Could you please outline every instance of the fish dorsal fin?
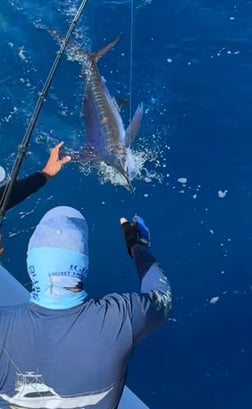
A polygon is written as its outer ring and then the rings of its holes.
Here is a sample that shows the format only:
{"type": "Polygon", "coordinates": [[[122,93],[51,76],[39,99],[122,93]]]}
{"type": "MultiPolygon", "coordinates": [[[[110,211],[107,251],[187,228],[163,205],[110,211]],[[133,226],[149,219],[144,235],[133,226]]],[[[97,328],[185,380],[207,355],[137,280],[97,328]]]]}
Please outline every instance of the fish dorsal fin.
{"type": "Polygon", "coordinates": [[[100,58],[104,56],[108,51],[114,47],[119,40],[121,36],[119,34],[115,39],[97,51],[90,54],[90,57],[97,62],[100,58]]]}
{"type": "Polygon", "coordinates": [[[140,129],[143,113],[143,103],[139,104],[133,117],[126,131],[125,136],[125,145],[128,147],[132,144],[134,140],[140,129]]]}
{"type": "MultiPolygon", "coordinates": [[[[70,51],[72,55],[80,57],[86,57],[88,56],[88,52],[87,52],[83,49],[76,43],[72,42],[69,41],[66,45],[66,49],[69,53],[70,51]]],[[[64,36],[62,36],[56,29],[52,29],[48,32],[53,36],[51,37],[55,38],[60,45],[62,44],[64,40],[64,36]]]]}

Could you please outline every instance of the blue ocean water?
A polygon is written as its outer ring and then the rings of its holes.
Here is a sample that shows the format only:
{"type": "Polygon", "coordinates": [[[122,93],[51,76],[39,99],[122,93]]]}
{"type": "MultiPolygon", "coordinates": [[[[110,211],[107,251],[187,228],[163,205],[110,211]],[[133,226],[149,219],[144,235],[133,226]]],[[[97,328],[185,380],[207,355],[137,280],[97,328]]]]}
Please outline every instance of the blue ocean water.
{"type": "MultiPolygon", "coordinates": [[[[166,325],[138,346],[131,360],[127,385],[153,409],[221,409],[250,409],[252,405],[251,388],[252,340],[251,329],[252,315],[251,311],[252,179],[251,138],[252,90],[251,27],[252,1],[176,0],[170,2],[162,0],[89,1],[75,35],[80,43],[92,51],[122,32],[120,43],[98,64],[112,94],[126,100],[131,92],[132,110],[143,100],[145,113],[141,132],[133,146],[139,158],[144,153],[141,174],[133,183],[136,189],[133,195],[123,188],[104,181],[102,175],[69,164],[39,192],[9,212],[3,226],[5,253],[1,261],[23,284],[28,282],[25,263],[27,243],[33,229],[41,217],[50,207],[60,204],[71,205],[83,210],[90,227],[90,270],[87,291],[97,297],[111,291],[129,291],[137,289],[137,279],[132,262],[127,256],[118,223],[119,216],[131,217],[136,211],[146,219],[152,234],[152,249],[169,276],[173,288],[174,307],[171,319],[166,325]],[[130,46],[133,33],[133,51],[130,46]],[[132,83],[129,75],[132,68],[132,83]]],[[[0,3],[1,64],[0,69],[0,124],[1,164],[9,173],[36,101],[59,46],[47,32],[52,27],[65,34],[79,1],[53,0],[47,3],[36,0],[5,0],[0,3]]],[[[63,139],[67,149],[77,149],[84,141],[83,117],[81,113],[83,82],[80,76],[80,66],[64,57],[54,79],[34,132],[28,153],[21,169],[20,177],[42,168],[47,159],[50,148],[63,139]]],[[[126,125],[130,114],[126,109],[123,115],[126,125]]]]}

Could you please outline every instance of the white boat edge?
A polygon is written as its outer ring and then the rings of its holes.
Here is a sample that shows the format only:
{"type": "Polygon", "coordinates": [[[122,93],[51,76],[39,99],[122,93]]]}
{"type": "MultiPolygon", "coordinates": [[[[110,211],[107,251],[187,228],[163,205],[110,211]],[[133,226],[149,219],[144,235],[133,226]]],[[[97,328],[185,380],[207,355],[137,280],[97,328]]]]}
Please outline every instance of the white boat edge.
{"type": "MultiPolygon", "coordinates": [[[[27,290],[0,264],[0,306],[6,306],[10,305],[19,304],[23,302],[27,302],[29,299],[29,294],[27,290]]],[[[151,409],[146,405],[126,386],[125,386],[118,409],[151,409]]]]}

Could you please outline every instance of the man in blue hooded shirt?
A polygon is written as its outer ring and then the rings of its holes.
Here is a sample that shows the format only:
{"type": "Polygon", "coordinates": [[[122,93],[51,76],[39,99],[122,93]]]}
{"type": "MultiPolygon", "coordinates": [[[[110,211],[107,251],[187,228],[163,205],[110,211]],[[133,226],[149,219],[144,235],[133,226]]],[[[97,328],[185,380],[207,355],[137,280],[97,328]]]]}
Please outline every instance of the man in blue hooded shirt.
{"type": "Polygon", "coordinates": [[[29,303],[0,308],[0,408],[29,408],[50,409],[57,408],[114,409],[118,407],[126,378],[128,362],[135,344],[161,325],[167,320],[171,306],[171,289],[165,274],[149,251],[150,243],[150,233],[142,218],[135,216],[131,224],[123,217],[120,221],[128,252],[135,262],[140,281],[140,293],[109,294],[100,299],[88,298],[85,288],[89,260],[88,253],[88,227],[85,219],[80,212],[70,207],[61,206],[49,210],[41,220],[29,241],[27,257],[28,272],[33,286],[29,303]]]}

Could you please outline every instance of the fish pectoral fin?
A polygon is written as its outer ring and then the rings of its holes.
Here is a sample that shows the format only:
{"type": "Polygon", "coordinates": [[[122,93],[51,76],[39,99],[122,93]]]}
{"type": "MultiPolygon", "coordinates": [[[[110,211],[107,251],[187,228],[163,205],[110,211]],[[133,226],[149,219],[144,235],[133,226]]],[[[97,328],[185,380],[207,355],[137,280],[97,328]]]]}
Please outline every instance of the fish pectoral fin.
{"type": "Polygon", "coordinates": [[[133,117],[126,131],[125,136],[125,145],[128,147],[132,144],[134,140],[140,129],[143,113],[143,103],[139,104],[133,117]]]}

